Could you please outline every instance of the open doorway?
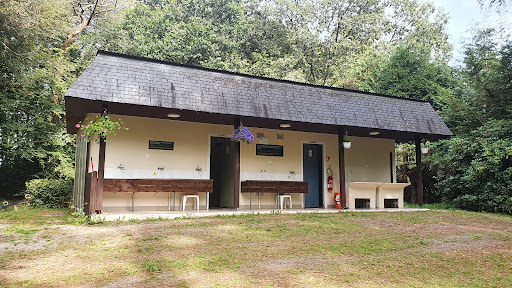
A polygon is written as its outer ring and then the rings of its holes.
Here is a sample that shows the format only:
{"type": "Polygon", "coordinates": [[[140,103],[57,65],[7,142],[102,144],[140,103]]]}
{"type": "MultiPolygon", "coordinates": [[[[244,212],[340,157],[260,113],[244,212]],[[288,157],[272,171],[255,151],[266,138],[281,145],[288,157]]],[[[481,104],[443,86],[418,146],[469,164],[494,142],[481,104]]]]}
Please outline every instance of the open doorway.
{"type": "Polygon", "coordinates": [[[210,158],[210,179],[213,179],[213,194],[211,192],[209,204],[210,208],[235,208],[234,182],[235,180],[235,147],[240,143],[231,141],[229,138],[215,137],[211,137],[210,158]]]}
{"type": "Polygon", "coordinates": [[[323,166],[322,145],[318,144],[303,144],[303,177],[304,181],[308,183],[308,193],[305,194],[304,198],[304,202],[305,208],[318,208],[322,207],[323,203],[323,184],[323,166]]]}

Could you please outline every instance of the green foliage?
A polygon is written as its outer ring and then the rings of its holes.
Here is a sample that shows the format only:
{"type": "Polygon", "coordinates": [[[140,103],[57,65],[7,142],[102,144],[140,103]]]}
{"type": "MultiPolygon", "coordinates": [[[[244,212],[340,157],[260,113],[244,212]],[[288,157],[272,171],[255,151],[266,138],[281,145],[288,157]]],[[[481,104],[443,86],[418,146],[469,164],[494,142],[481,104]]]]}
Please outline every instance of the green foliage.
{"type": "Polygon", "coordinates": [[[82,24],[78,16],[82,8],[88,15],[94,17],[87,24],[87,29],[104,31],[104,29],[91,29],[99,25],[106,26],[121,18],[122,12],[131,0],[82,0],[78,1],[64,0],[6,0],[0,2],[0,41],[2,48],[0,52],[0,197],[12,198],[15,194],[22,195],[27,181],[40,178],[71,180],[74,174],[74,137],[66,133],[64,119],[64,102],[63,95],[75,78],[91,59],[91,46],[83,42],[73,44],[67,49],[61,49],[69,34],[82,24]],[[97,3],[97,10],[92,15],[90,9],[97,3]]]}
{"type": "Polygon", "coordinates": [[[87,223],[87,222],[90,218],[89,216],[84,214],[83,212],[78,212],[76,211],[71,214],[74,218],[74,221],[78,224],[80,224],[87,223]]]}
{"type": "MultiPolygon", "coordinates": [[[[448,119],[457,119],[449,123],[461,123],[454,128],[459,131],[459,135],[448,140],[442,141],[435,146],[434,151],[438,151],[434,156],[439,171],[438,176],[438,188],[445,201],[452,201],[459,208],[477,211],[484,211],[505,213],[512,214],[512,145],[512,91],[510,87],[512,72],[512,42],[508,41],[501,45],[497,44],[494,30],[485,30],[479,32],[466,47],[464,76],[467,84],[460,94],[460,100],[456,102],[456,106],[445,110],[445,114],[448,119]]],[[[457,93],[454,98],[458,97],[457,93]]]]}
{"type": "MultiPolygon", "coordinates": [[[[510,87],[510,81],[512,73],[512,50],[509,42],[501,46],[495,42],[493,30],[480,31],[466,47],[465,69],[456,73],[444,64],[431,60],[431,52],[424,46],[409,45],[399,46],[386,64],[380,66],[382,70],[371,78],[373,87],[380,92],[430,101],[439,112],[450,127],[458,136],[431,145],[433,153],[423,157],[424,198],[426,202],[442,202],[452,203],[456,208],[480,211],[511,213],[512,193],[512,164],[511,160],[512,126],[511,114],[512,108],[512,93],[510,87]]],[[[416,170],[414,145],[404,143],[397,146],[397,176],[401,182],[411,179],[412,185],[405,194],[411,202],[415,202],[415,180],[416,170]]]]}
{"type": "Polygon", "coordinates": [[[495,33],[492,29],[482,31],[476,35],[472,42],[466,46],[465,58],[464,62],[469,83],[473,91],[472,95],[474,100],[472,105],[477,105],[486,118],[503,119],[512,116],[512,107],[511,103],[512,95],[511,85],[512,73],[512,41],[509,41],[501,47],[494,41],[495,33]]]}
{"type": "Polygon", "coordinates": [[[445,201],[453,201],[458,208],[476,211],[511,213],[512,209],[512,145],[512,120],[490,120],[484,125],[473,131],[467,136],[459,136],[441,142],[433,149],[438,150],[436,162],[439,168],[439,177],[438,187],[442,194],[445,201]]]}
{"type": "Polygon", "coordinates": [[[91,120],[85,120],[85,123],[80,122],[76,124],[76,128],[81,128],[81,137],[86,137],[87,135],[86,141],[90,141],[90,139],[94,139],[105,138],[108,136],[112,136],[116,135],[119,130],[129,130],[125,127],[122,127],[124,123],[120,119],[117,121],[111,121],[109,114],[101,117],[97,116],[91,120]]]}
{"type": "MultiPolygon", "coordinates": [[[[187,1],[151,1],[146,4],[140,3],[128,12],[124,21],[118,26],[120,31],[116,37],[120,35],[125,35],[124,39],[117,43],[127,43],[124,47],[117,46],[113,48],[121,52],[175,62],[233,71],[245,72],[253,75],[283,77],[281,69],[287,65],[282,59],[288,49],[286,30],[278,21],[270,19],[263,11],[257,11],[258,1],[251,1],[247,3],[237,0],[217,1],[189,0],[187,1]]],[[[112,41],[103,41],[105,46],[112,45],[112,41]]]]}
{"type": "Polygon", "coordinates": [[[36,207],[41,208],[65,208],[71,200],[72,196],[73,183],[69,180],[63,179],[34,179],[26,182],[26,192],[32,195],[32,199],[30,200],[30,204],[36,207]]]}
{"type": "Polygon", "coordinates": [[[450,69],[446,63],[439,63],[431,59],[432,50],[427,47],[404,43],[395,48],[388,62],[383,66],[378,79],[374,84],[374,91],[392,95],[428,101],[433,105],[434,109],[440,109],[439,102],[443,99],[445,94],[449,93],[448,89],[452,87],[450,69]]]}
{"type": "Polygon", "coordinates": [[[375,51],[379,54],[386,53],[388,49],[403,40],[420,43],[428,43],[437,57],[445,58],[450,49],[445,32],[447,17],[430,4],[421,4],[415,0],[399,1],[316,1],[311,0],[299,2],[284,0],[263,1],[257,0],[197,0],[175,1],[158,0],[140,2],[127,12],[123,21],[109,22],[83,34],[76,44],[85,41],[81,52],[89,59],[92,55],[91,51],[97,48],[175,62],[247,73],[254,75],[265,76],[333,86],[358,86],[358,79],[353,79],[351,71],[361,71],[362,57],[370,51],[375,51]],[[394,12],[387,14],[386,9],[394,12]]]}
{"type": "Polygon", "coordinates": [[[9,198],[24,191],[25,182],[33,178],[70,178],[73,170],[72,164],[73,138],[65,134],[64,124],[63,93],[74,78],[70,73],[75,67],[69,60],[67,54],[56,48],[61,45],[67,29],[66,22],[69,18],[70,1],[58,1],[54,0],[32,1],[9,0],[0,2],[0,39],[2,47],[0,54],[0,195],[9,198]]]}
{"type": "Polygon", "coordinates": [[[142,270],[152,273],[159,272],[163,271],[162,270],[162,264],[157,262],[149,261],[151,260],[147,260],[141,263],[142,270]]]}
{"type": "MultiPolygon", "coordinates": [[[[454,207],[453,205],[449,203],[445,203],[441,202],[442,203],[428,203],[424,204],[421,208],[424,208],[434,210],[445,210],[454,209],[454,207]]],[[[420,208],[419,205],[415,204],[404,203],[404,207],[411,208],[420,208]]]]}
{"type": "Polygon", "coordinates": [[[281,21],[290,32],[291,55],[296,70],[300,71],[301,76],[300,80],[311,83],[332,86],[355,88],[361,88],[361,77],[365,78],[374,73],[375,66],[372,57],[378,57],[389,52],[389,48],[402,41],[413,41],[421,43],[428,43],[430,47],[434,47],[435,55],[444,58],[451,48],[445,38],[446,15],[438,12],[432,4],[422,4],[415,0],[397,1],[316,1],[312,0],[302,1],[275,0],[269,1],[266,7],[272,17],[281,21]]]}

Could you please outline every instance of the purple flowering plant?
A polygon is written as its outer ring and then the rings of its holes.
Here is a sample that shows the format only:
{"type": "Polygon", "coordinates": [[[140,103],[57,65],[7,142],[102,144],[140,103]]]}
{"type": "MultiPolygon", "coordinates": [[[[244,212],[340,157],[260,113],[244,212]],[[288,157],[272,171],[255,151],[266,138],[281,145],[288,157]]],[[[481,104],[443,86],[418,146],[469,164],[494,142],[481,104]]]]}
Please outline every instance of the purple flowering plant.
{"type": "Polygon", "coordinates": [[[240,126],[234,130],[233,135],[232,133],[231,141],[241,141],[245,142],[249,144],[253,142],[254,142],[255,139],[253,134],[251,133],[247,127],[244,127],[241,123],[240,126]]]}

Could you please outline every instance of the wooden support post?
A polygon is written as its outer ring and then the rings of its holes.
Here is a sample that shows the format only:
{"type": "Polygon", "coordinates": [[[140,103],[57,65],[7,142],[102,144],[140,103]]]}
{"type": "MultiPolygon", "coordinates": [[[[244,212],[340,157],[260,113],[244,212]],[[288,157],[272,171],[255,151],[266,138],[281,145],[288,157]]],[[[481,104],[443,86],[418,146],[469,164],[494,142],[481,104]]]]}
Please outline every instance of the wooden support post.
{"type": "MultiPolygon", "coordinates": [[[[239,208],[240,186],[240,143],[235,141],[234,146],[234,207],[237,211],[239,208]]],[[[241,122],[240,117],[239,119],[238,117],[234,119],[234,129],[236,129],[240,126],[241,122]]]]}
{"type": "Polygon", "coordinates": [[[422,207],[423,203],[423,186],[421,156],[421,137],[418,133],[415,137],[416,162],[417,176],[417,186],[416,184],[417,192],[417,202],[420,207],[422,207]]]}
{"type": "Polygon", "coordinates": [[[390,152],[390,158],[389,156],[390,160],[390,183],[393,183],[394,181],[394,161],[393,156],[394,152],[390,152]]]}
{"type": "MultiPolygon", "coordinates": [[[[88,179],[87,176],[89,173],[89,168],[91,164],[90,161],[92,160],[90,155],[90,142],[87,142],[86,162],[86,166],[85,177],[84,182],[85,180],[84,190],[84,194],[82,200],[81,198],[82,207],[79,208],[84,210],[82,211],[88,215],[89,215],[88,209],[87,211],[85,205],[86,203],[86,198],[85,191],[87,188],[87,183],[88,179]]],[[[88,196],[89,198],[91,197],[89,196],[88,196]]],[[[90,171],[93,172],[95,171],[90,171]]]]}
{"type": "Polygon", "coordinates": [[[93,172],[91,173],[87,173],[86,176],[85,180],[84,199],[84,211],[83,211],[86,215],[90,215],[95,212],[96,208],[95,206],[97,202],[97,188],[98,184],[97,177],[97,172],[93,172]]]}
{"type": "MultiPolygon", "coordinates": [[[[339,163],[339,173],[340,193],[341,199],[340,199],[342,208],[347,208],[346,199],[347,198],[346,191],[345,166],[345,159],[344,152],[343,139],[345,132],[343,127],[339,125],[338,130],[338,141],[339,163]]],[[[353,208],[355,207],[351,207],[349,208],[353,208]]]]}
{"type": "MultiPolygon", "coordinates": [[[[100,137],[99,153],[98,174],[97,197],[96,196],[97,201],[95,204],[95,210],[102,211],[103,194],[104,182],[105,160],[106,156],[106,142],[104,137],[100,137]]],[[[102,117],[106,115],[108,112],[108,108],[106,105],[102,105],[102,117]]]]}
{"type": "Polygon", "coordinates": [[[95,206],[94,204],[95,210],[101,211],[102,209],[103,194],[104,180],[105,161],[105,157],[106,143],[104,138],[100,138],[99,154],[98,173],[98,177],[97,192],[96,201],[95,206]]]}

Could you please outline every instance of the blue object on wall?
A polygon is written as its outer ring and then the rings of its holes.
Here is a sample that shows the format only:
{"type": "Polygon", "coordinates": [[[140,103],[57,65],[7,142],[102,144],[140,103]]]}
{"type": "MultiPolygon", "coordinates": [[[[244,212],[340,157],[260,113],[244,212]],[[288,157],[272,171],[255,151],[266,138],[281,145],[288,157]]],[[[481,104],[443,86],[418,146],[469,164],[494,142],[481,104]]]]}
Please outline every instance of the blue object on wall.
{"type": "Polygon", "coordinates": [[[322,172],[322,146],[318,144],[303,144],[303,180],[308,183],[308,192],[305,196],[305,208],[317,208],[322,206],[322,181],[321,181],[323,177],[322,172]]]}

